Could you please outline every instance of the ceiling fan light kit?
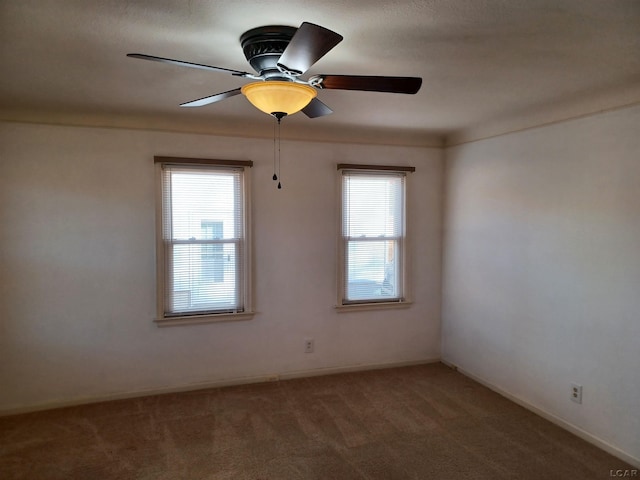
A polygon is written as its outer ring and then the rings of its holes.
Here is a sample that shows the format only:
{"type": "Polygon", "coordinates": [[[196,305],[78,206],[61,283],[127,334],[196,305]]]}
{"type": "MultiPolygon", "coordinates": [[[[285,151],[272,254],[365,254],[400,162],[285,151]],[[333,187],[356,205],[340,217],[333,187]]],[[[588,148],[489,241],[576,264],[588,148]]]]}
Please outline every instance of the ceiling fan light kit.
{"type": "Polygon", "coordinates": [[[266,81],[262,82],[258,81],[247,84],[241,88],[241,92],[249,101],[253,106],[266,113],[277,117],[279,116],[291,115],[298,112],[307,106],[317,95],[317,90],[310,86],[303,84],[281,81],[266,81]]]}
{"type": "Polygon", "coordinates": [[[184,107],[200,107],[242,94],[257,108],[280,119],[301,111],[311,119],[331,114],[332,110],[317,98],[317,89],[332,89],[415,94],[420,88],[423,79],[416,77],[363,76],[318,74],[305,81],[301,78],[310,67],[344,39],[341,35],[319,25],[303,22],[299,28],[287,26],[265,26],[252,29],[241,35],[240,41],[245,58],[257,74],[231,69],[130,52],[129,57],[229,74],[256,81],[238,88],[180,104],[184,107]]]}

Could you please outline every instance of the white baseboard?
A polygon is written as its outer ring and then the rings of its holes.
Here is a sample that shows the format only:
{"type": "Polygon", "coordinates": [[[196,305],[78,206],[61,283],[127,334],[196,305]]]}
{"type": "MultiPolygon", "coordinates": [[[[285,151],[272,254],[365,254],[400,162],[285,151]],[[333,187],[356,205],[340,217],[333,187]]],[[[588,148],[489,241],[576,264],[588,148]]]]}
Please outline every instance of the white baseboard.
{"type": "Polygon", "coordinates": [[[517,404],[555,424],[616,457],[640,469],[640,459],[633,456],[623,451],[607,442],[571,423],[518,397],[482,378],[447,361],[442,358],[441,362],[468,377],[492,390],[517,404]]]}
{"type": "Polygon", "coordinates": [[[0,416],[5,416],[74,406],[107,401],[118,400],[147,396],[190,391],[231,386],[261,383],[300,378],[372,370],[436,363],[440,362],[440,357],[420,360],[411,361],[327,367],[307,370],[300,370],[263,375],[239,377],[188,383],[180,385],[135,390],[124,392],[118,392],[95,396],[79,397],[65,400],[53,401],[17,407],[0,408],[0,416]]]}

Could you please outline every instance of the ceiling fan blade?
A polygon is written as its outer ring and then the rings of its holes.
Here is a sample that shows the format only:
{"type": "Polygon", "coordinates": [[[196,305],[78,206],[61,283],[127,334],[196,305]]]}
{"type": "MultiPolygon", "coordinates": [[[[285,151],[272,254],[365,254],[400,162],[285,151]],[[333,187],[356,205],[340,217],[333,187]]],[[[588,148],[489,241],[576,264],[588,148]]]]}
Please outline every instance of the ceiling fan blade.
{"type": "Polygon", "coordinates": [[[278,61],[278,66],[285,70],[299,75],[305,72],[315,63],[339,43],[343,38],[341,35],[325,28],[308,22],[303,22],[292,38],[278,61]]]}
{"type": "Polygon", "coordinates": [[[310,83],[325,89],[332,89],[353,90],[383,92],[395,93],[414,94],[418,92],[422,83],[422,78],[416,77],[398,77],[376,76],[335,75],[327,75],[323,74],[314,76],[310,79],[310,83]]]}
{"type": "Polygon", "coordinates": [[[304,109],[303,107],[302,112],[310,118],[315,118],[331,114],[333,111],[325,104],[319,100],[315,97],[304,109]]]}
{"type": "Polygon", "coordinates": [[[179,105],[182,107],[198,107],[203,106],[223,100],[237,95],[241,93],[241,87],[233,90],[212,95],[188,102],[179,105]]]}
{"type": "Polygon", "coordinates": [[[133,58],[160,62],[180,66],[218,72],[229,73],[235,76],[239,76],[244,77],[251,74],[250,73],[225,68],[188,62],[166,58],[136,53],[130,53],[126,56],[133,58]]]}

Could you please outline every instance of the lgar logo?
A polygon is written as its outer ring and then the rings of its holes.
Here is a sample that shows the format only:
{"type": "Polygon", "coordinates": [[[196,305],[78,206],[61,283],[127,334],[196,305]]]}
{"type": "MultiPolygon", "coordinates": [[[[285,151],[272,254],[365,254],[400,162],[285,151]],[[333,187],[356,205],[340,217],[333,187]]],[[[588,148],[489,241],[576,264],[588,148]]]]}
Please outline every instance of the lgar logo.
{"type": "Polygon", "coordinates": [[[639,478],[639,471],[636,469],[628,470],[630,469],[619,469],[617,470],[610,470],[610,477],[619,478],[630,478],[634,477],[639,478]]]}

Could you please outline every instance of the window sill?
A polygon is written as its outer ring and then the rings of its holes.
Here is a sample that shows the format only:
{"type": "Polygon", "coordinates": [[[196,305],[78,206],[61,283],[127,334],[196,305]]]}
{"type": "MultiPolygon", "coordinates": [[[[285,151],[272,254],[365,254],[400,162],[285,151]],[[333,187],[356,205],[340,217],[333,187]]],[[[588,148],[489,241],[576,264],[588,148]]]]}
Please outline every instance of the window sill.
{"type": "Polygon", "coordinates": [[[158,327],[163,327],[212,323],[249,320],[253,318],[255,312],[244,312],[242,313],[210,314],[211,315],[195,315],[175,317],[159,318],[154,320],[158,327]]]}
{"type": "Polygon", "coordinates": [[[413,302],[409,301],[403,301],[401,302],[382,302],[368,303],[356,304],[340,305],[336,305],[335,308],[338,312],[350,312],[354,311],[377,310],[395,309],[402,308],[407,308],[411,306],[413,302]]]}

